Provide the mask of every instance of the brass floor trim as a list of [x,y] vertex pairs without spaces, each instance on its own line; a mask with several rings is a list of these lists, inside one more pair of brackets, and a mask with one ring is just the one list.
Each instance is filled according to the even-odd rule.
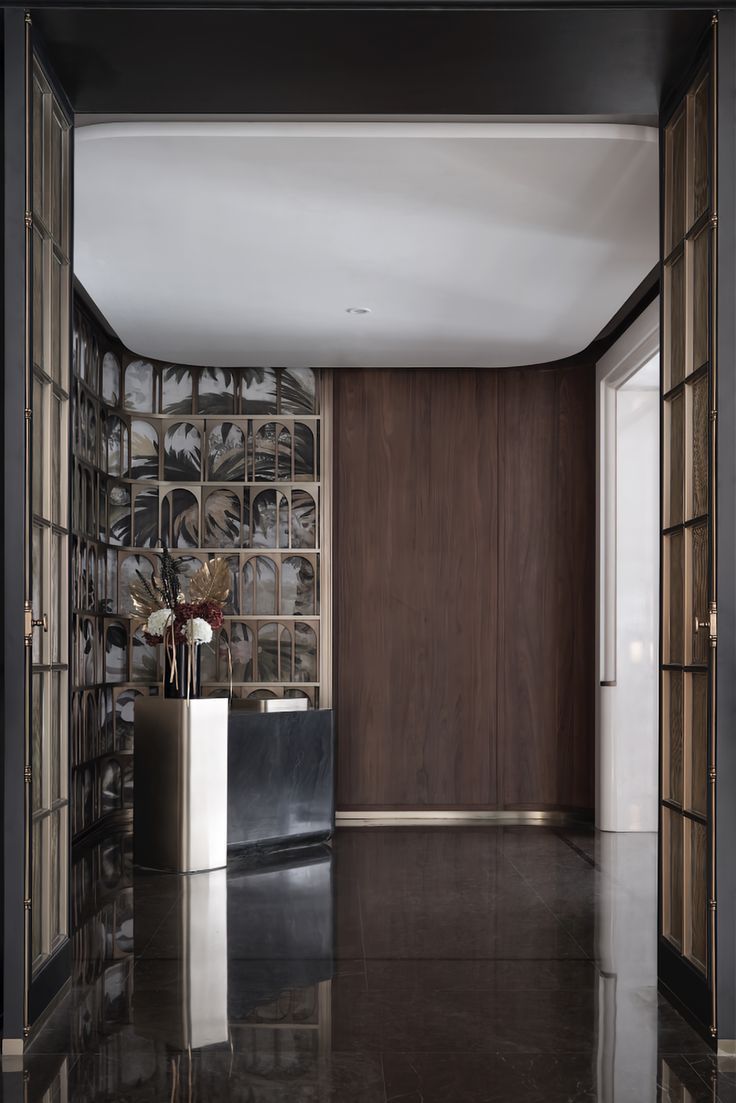
[[589,818],[580,814],[552,811],[464,811],[460,810],[448,811],[420,810],[412,811],[336,811],[336,827],[374,827],[419,825],[424,826],[500,825],[513,826],[517,825],[528,826],[532,825],[561,827],[592,822]]

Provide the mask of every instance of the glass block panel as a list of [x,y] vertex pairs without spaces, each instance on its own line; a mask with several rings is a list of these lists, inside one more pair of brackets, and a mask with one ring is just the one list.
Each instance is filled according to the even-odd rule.
[[667,432],[665,453],[666,459],[665,481],[666,499],[666,526],[680,525],[684,518],[684,470],[685,448],[685,396],[682,391],[665,403],[666,428]]
[[709,348],[710,314],[709,307],[710,231],[706,228],[697,235],[689,246],[692,253],[692,361],[691,370],[696,370],[709,360]]
[[709,425],[709,384],[707,376],[703,375],[692,384],[692,492],[691,517],[704,515],[708,510]]
[[685,821],[685,828],[689,836],[688,844],[689,860],[688,864],[687,911],[689,921],[688,942],[688,957],[705,973],[707,966],[707,918],[708,914],[707,869],[707,830],[704,824],[693,821]]
[[235,412],[235,373],[232,369],[204,368],[200,370],[198,381],[198,412],[209,414],[231,414]]
[[278,611],[278,570],[274,561],[265,556],[257,556],[246,561],[243,570],[243,606],[242,610],[244,615],[275,615]]
[[169,481],[199,481],[201,477],[201,436],[199,428],[195,425],[187,422],[178,422],[172,424],[166,431],[164,441],[164,480]]
[[690,791],[689,806],[691,810],[705,816],[707,812],[708,770],[708,674],[692,674],[687,676],[690,682]]
[[277,384],[276,371],[271,368],[244,368],[241,374],[241,412],[245,414],[262,414],[277,413]]
[[665,270],[666,320],[665,343],[665,384],[667,391],[680,383],[685,375],[686,346],[685,303],[685,265],[684,254],[680,253]]
[[191,368],[178,365],[168,365],[162,369],[161,406],[161,412],[167,414],[191,414],[193,410],[193,381]]
[[120,391],[121,369],[120,361],[117,355],[111,351],[107,351],[103,357],[102,368],[102,398],[109,406],[118,406],[120,402]]
[[169,492],[162,501],[161,518],[162,536],[171,548],[199,548],[199,499],[192,491],[182,488],[178,488]]
[[691,549],[691,582],[692,604],[691,608],[692,638],[692,662],[696,664],[707,664],[710,646],[708,626],[695,629],[695,621],[703,623],[708,621],[708,529],[706,523],[695,525],[690,529]]
[[308,368],[283,369],[280,380],[280,397],[279,412],[283,414],[313,414],[317,413],[316,404],[316,382],[314,370]]
[[211,548],[224,548],[239,547],[241,543],[241,504],[238,496],[233,490],[217,489],[208,493],[205,498],[203,511],[204,545]]
[[281,598],[280,611],[281,615],[298,616],[313,616],[316,612],[315,579],[314,568],[311,562],[303,556],[291,556],[282,560],[281,575]]
[[311,426],[299,423],[295,423],[293,432],[294,454],[294,480],[314,480],[317,476],[317,471],[315,459],[315,438]]
[[150,362],[143,360],[133,360],[125,367],[125,408],[130,411],[148,413],[153,412],[154,406],[154,368]]
[[662,885],[663,903],[663,934],[676,945],[678,949],[682,949],[683,932],[683,818],[678,812],[663,807],[664,855]]
[[130,472],[131,478],[137,480],[156,480],[159,476],[159,439],[158,430],[155,424],[141,419],[134,419],[131,423]]
[[291,497],[291,547],[296,549],[301,548],[315,548],[317,543],[317,521],[315,501],[312,495],[306,491],[299,489],[293,489]]
[[289,548],[289,514],[286,496],[277,490],[264,490],[253,497],[252,514],[251,546],[255,547],[272,548]]
[[295,647],[294,666],[294,682],[316,682],[318,678],[318,670],[317,639],[315,631],[309,624],[296,624],[294,630]]
[[665,134],[666,166],[666,191],[665,195],[667,232],[666,239],[666,252],[671,251],[682,239],[686,231],[686,197],[687,193],[686,180],[686,118],[684,110],[680,110],[667,128]]
[[106,622],[105,633],[105,681],[109,683],[120,683],[128,680],[127,659],[128,640],[126,627],[124,622]]
[[133,507],[133,527],[134,547],[156,547],[160,545],[159,520],[158,512],[159,500],[159,491],[157,486],[135,491]]
[[674,663],[684,663],[685,561],[684,535],[681,530],[672,534],[664,539],[666,595],[665,596],[665,622],[667,629],[665,640],[665,662]]
[[210,424],[208,435],[207,477],[210,481],[241,482],[245,480],[245,438],[242,429],[230,422]]

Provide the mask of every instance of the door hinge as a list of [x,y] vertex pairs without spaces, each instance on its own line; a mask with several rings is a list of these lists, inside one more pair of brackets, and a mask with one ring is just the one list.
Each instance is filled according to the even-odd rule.
[[32,780],[32,769],[30,765],[26,765],[24,768],[24,781],[26,784],[30,784]]
[[710,224],[713,229],[717,229],[718,225],[718,215],[715,211],[711,216],[710,220]]
[[709,902],[709,909],[712,911],[716,911],[717,907],[717,903],[716,899],[710,899]]
[[24,416],[26,421],[31,421],[32,417],[32,410],[29,406],[24,409]]
[[42,628],[44,632],[48,632],[48,617],[45,613],[39,618],[34,618],[32,608],[31,602],[27,600],[24,605],[24,640],[26,646],[32,646],[33,640],[33,629],[37,627]]
[[711,647],[716,647],[717,643],[717,607],[715,602],[711,602],[709,608],[709,638]]
[[31,910],[31,898],[25,898],[24,901],[24,908],[27,912]]
[[24,225],[27,230],[31,230],[33,227],[33,216],[32,211],[28,210],[24,214]]

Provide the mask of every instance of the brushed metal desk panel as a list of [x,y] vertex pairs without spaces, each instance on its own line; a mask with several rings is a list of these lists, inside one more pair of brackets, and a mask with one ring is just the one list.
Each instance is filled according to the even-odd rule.
[[228,702],[223,699],[178,700],[155,697],[141,698],[136,701],[134,772],[134,842],[136,863],[146,867],[183,872],[212,869],[227,865],[227,768]]
[[228,845],[232,848],[260,844],[273,845],[295,840],[326,838],[332,834],[334,827],[334,738],[332,709],[317,709],[308,711],[263,713],[234,710],[230,712],[229,731]]

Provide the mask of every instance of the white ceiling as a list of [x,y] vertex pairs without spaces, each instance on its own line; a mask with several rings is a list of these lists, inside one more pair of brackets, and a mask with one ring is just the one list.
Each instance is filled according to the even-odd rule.
[[[656,263],[658,255],[658,135],[652,128],[605,123],[131,122],[84,126],[75,133],[75,272],[125,344],[140,355],[174,362],[208,365],[495,367],[540,363],[578,353],[595,337]],[[350,306],[370,307],[369,315],[347,314]]]

